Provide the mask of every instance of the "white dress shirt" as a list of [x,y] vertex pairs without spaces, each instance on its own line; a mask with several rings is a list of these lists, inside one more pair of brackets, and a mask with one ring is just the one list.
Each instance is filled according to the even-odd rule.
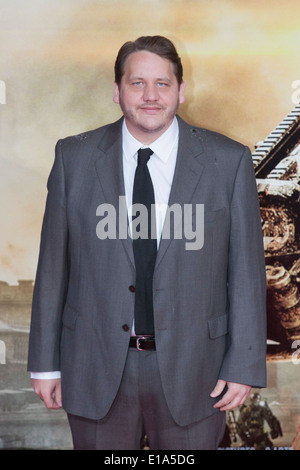
[[[127,208],[130,208],[132,204],[132,197],[135,172],[137,164],[137,153],[140,148],[150,147],[153,152],[147,164],[152,181],[154,190],[156,211],[157,244],[159,242],[162,231],[175,169],[178,146],[178,123],[175,117],[173,121],[169,127],[159,138],[149,145],[145,146],[134,138],[129,132],[124,118],[122,131],[123,149],[123,171]],[[44,379],[52,379],[61,377],[58,370],[53,372],[31,372],[31,378]],[[131,333],[134,334],[134,324]]]
[[169,198],[170,191],[173,179],[177,155],[178,143],[178,123],[176,117],[173,122],[166,132],[151,144],[146,146],[137,141],[129,132],[124,119],[123,128],[123,169],[127,207],[130,208],[132,204],[132,196],[135,172],[137,165],[137,153],[140,148],[150,147],[153,152],[147,164],[152,181],[155,195],[156,218],[157,238],[158,244],[161,235]]

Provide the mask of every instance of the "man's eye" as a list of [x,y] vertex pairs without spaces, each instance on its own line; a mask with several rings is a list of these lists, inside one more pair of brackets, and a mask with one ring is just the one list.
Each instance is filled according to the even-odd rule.
[[158,87],[166,87],[167,85],[168,84],[163,82],[159,82],[157,83]]

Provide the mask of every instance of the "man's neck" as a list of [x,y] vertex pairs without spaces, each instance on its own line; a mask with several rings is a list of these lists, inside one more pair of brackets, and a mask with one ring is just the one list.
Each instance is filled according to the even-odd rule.
[[159,130],[153,131],[147,131],[139,130],[129,125],[131,124],[127,122],[125,117],[125,122],[128,130],[131,135],[138,141],[142,144],[146,146],[148,146],[155,141],[162,135],[167,131],[173,122],[173,120],[166,126]]

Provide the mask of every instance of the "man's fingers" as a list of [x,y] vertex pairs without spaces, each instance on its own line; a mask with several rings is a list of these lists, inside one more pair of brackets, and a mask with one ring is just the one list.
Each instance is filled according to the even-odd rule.
[[228,382],[227,384],[228,388],[227,392],[224,395],[214,406],[214,408],[218,408],[222,411],[229,410],[237,407],[243,404],[248,396],[251,390],[251,386],[240,384]]
[[44,403],[47,408],[52,409],[57,409],[62,407],[61,394],[61,383],[60,379],[32,379],[32,385],[34,390]]
[[59,409],[60,408],[62,407],[62,398],[61,387],[61,383],[59,380],[59,385],[56,387],[55,392],[55,401]]
[[211,393],[210,396],[214,398],[220,395],[224,389],[226,385],[226,381],[219,379],[215,387]]

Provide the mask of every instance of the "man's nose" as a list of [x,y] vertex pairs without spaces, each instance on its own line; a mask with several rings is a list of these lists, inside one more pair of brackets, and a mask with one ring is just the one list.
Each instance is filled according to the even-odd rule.
[[144,100],[147,101],[157,101],[159,96],[157,87],[155,86],[157,85],[149,85],[149,84],[144,87]]

